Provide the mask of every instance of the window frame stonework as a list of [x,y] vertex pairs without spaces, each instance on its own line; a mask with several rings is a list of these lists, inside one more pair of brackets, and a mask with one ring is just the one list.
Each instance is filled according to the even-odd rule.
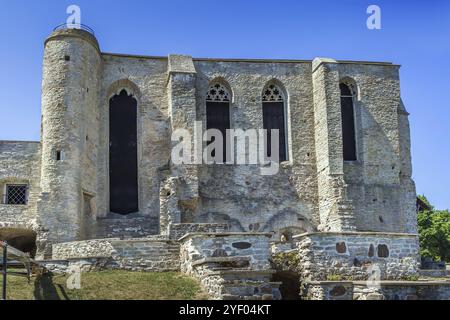
[[[232,151],[228,156],[227,152],[231,140],[227,131],[227,130],[231,129],[231,124],[232,120],[231,109],[232,97],[231,90],[227,88],[228,87],[220,82],[216,81],[211,83],[206,94],[205,102],[206,106],[205,111],[206,129],[217,129],[221,131],[223,135],[223,158],[221,162],[219,158],[218,164],[224,164],[232,160],[231,157],[233,153]],[[224,121],[215,126],[208,121],[209,118],[211,122],[211,117],[208,117],[208,113],[211,113],[211,109],[215,108],[220,108],[221,114]],[[208,141],[205,145],[209,145],[213,141]]]
[[209,86],[206,96],[206,102],[212,102],[231,103],[231,94],[229,90],[222,84],[218,82],[216,82]]
[[285,162],[290,160],[289,151],[289,145],[288,116],[287,101],[285,92],[279,84],[271,82],[266,85],[262,93],[263,122],[264,129],[266,129],[265,122],[266,124],[266,119],[264,115],[265,111],[265,105],[277,103],[282,108],[283,118],[283,136],[280,135],[280,142],[282,137],[284,138],[282,143],[284,147],[284,151],[285,152],[281,153],[281,144],[280,147],[280,162]]
[[[357,130],[356,111],[355,106],[356,108],[355,100],[356,102],[357,92],[356,85],[349,81],[341,81],[339,84],[341,116],[342,135],[343,153],[343,160],[346,162],[358,162],[358,153]],[[347,102],[351,101],[351,108],[349,108],[352,113],[352,121],[353,131],[351,144],[354,144],[351,148],[351,155],[346,155],[346,146],[349,141],[346,141],[345,134],[346,126],[345,128],[344,117],[345,117],[344,112],[344,98]],[[341,86],[345,86],[348,91],[347,95],[343,93],[343,87]]]
[[[13,206],[24,206],[28,205],[29,189],[29,185],[26,183],[5,183],[3,192],[4,191],[2,200],[2,204]],[[24,188],[23,193],[22,195],[18,194],[14,195],[14,201],[11,201],[10,196],[11,191],[10,188]],[[17,193],[17,191],[14,192]]]

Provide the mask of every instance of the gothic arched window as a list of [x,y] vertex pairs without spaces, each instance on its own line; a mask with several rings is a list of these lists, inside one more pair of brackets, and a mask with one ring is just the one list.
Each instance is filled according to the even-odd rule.
[[343,156],[345,161],[353,161],[357,160],[356,150],[355,121],[354,111],[353,92],[351,86],[344,83],[340,83],[341,103],[342,128],[343,146]]
[[275,84],[270,84],[264,89],[262,98],[263,104],[263,127],[267,130],[267,144],[266,151],[268,156],[270,157],[272,152],[271,139],[271,129],[279,129],[279,162],[287,161],[286,123],[285,112],[285,98],[282,90]]
[[110,211],[119,214],[124,215],[139,212],[138,165],[137,114],[137,100],[124,89],[119,94],[114,96],[110,99],[109,116],[109,163],[110,203]]
[[[227,159],[226,154],[226,147],[228,144],[229,139],[227,135],[227,129],[231,129],[230,120],[230,107],[231,95],[229,91],[226,87],[219,83],[214,83],[216,84],[211,85],[207,92],[206,101],[206,129],[215,129],[219,130],[222,134],[223,140],[223,162],[226,162]],[[213,139],[208,141],[208,145],[214,141]],[[215,150],[212,153],[213,158],[215,155]]]

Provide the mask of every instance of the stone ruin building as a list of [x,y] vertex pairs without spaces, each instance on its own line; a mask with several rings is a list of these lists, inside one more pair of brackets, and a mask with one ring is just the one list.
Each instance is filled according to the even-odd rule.
[[[208,59],[179,55],[159,57],[104,53],[91,30],[62,28],[54,31],[45,41],[42,88],[42,122],[40,142],[0,142],[0,185],[3,195],[0,211],[0,227],[32,230],[36,233],[37,258],[56,270],[77,262],[87,269],[105,267],[151,271],[180,270],[198,278],[213,299],[233,298],[279,299],[285,285],[282,276],[297,277],[302,297],[311,299],[364,298],[370,295],[389,297],[390,287],[369,291],[356,282],[368,279],[375,265],[381,280],[401,281],[417,274],[419,259],[415,203],[416,195],[412,174],[408,115],[400,96],[399,66],[391,63],[344,61],[316,57],[313,61],[291,60]],[[172,133],[179,128],[193,132],[195,121],[202,121],[205,128],[275,128],[280,129],[280,171],[274,176],[261,175],[259,165],[176,165],[171,161]]]

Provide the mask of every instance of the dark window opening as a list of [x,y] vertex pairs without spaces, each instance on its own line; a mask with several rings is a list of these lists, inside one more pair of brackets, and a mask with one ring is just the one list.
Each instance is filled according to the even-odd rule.
[[6,188],[5,200],[4,203],[10,205],[26,205],[27,203],[27,189],[28,189],[27,185],[7,185]]
[[[227,129],[231,129],[230,122],[230,114],[229,103],[223,102],[209,102],[209,100],[206,104],[207,114],[207,130],[211,129],[215,129],[219,130],[222,134],[223,140],[223,159],[218,159],[223,161],[224,163],[227,162],[227,146],[229,140],[227,134]],[[214,142],[214,137],[211,140],[207,142],[207,146]],[[215,157],[215,150],[211,152],[212,157]]]
[[70,61],[71,59],[69,55],[65,55],[64,59],[66,60],[64,61]]
[[263,128],[267,130],[266,152],[268,157],[272,156],[271,134],[271,130],[279,130],[279,161],[282,162],[288,160],[287,154],[285,110],[284,98],[281,89],[276,86],[277,85],[272,84],[265,89],[263,93]]
[[137,157],[137,101],[123,89],[120,94],[115,96],[110,99],[109,119],[110,135],[109,165],[110,183],[110,211],[114,213],[125,215],[139,211],[138,198],[138,180]]
[[341,98],[341,106],[342,126],[343,148],[343,156],[345,161],[356,161],[357,159],[356,151],[355,122],[354,111],[353,96],[351,91],[349,87],[345,84],[340,84]]
[[[230,160],[231,154],[227,158],[227,147],[231,141],[226,130],[231,129],[230,116],[230,107],[231,95],[228,89],[224,86],[218,83],[217,83],[209,87],[206,98],[206,124],[207,130],[211,129],[215,129],[221,132],[223,139],[223,159],[218,159],[225,163]],[[213,137],[212,139],[206,142],[208,146],[215,141]],[[214,149],[210,156],[215,157],[216,153]]]
[[63,152],[59,150],[57,150],[56,153],[56,160],[58,161],[62,161],[63,159]]

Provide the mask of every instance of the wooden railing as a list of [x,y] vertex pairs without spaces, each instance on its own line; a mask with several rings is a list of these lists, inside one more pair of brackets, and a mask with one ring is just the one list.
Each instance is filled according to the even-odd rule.
[[[0,241],[0,252],[2,277],[3,281],[2,290],[2,300],[6,300],[7,278],[8,275],[22,276],[27,278],[29,282],[31,277],[32,265],[36,263],[29,255],[10,246],[6,242]],[[27,272],[19,272],[15,269],[25,269]],[[9,271],[8,273],[8,268],[14,268],[15,271]]]

